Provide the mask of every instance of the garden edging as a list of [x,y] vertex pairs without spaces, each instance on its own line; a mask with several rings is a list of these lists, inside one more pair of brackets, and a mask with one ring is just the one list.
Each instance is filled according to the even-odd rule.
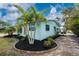
[[33,54],[31,53],[36,54],[37,54],[41,53],[39,54],[46,53],[53,51],[57,49],[59,44],[57,44],[56,40],[55,42],[57,45],[55,48],[52,48],[48,50],[38,51],[26,51],[28,50],[24,51],[26,50],[21,50],[16,48],[15,45],[18,41],[16,41],[13,46],[13,48],[17,51],[22,52],[29,53]]

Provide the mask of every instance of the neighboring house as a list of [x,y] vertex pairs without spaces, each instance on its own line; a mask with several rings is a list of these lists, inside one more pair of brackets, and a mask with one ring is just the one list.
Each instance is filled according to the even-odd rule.
[[[60,31],[61,24],[63,19],[61,15],[60,16],[56,14],[56,12],[55,8],[52,8],[50,12],[50,13],[47,18],[47,22],[40,22],[40,24],[35,26],[37,27],[35,28],[33,25],[28,26],[27,29],[28,31],[29,29],[29,34],[30,37],[34,38],[34,30],[36,29],[35,35],[35,39],[37,40],[41,40],[40,41],[50,36],[52,36],[56,34],[57,32],[61,32]],[[18,33],[22,36],[26,36],[24,35],[28,34],[27,32],[26,34],[25,31],[27,30],[24,30],[24,27],[22,27],[20,33]],[[20,19],[19,22],[22,22]],[[32,34],[31,31],[30,30],[32,30]],[[33,36],[31,36],[31,35],[32,35]]]

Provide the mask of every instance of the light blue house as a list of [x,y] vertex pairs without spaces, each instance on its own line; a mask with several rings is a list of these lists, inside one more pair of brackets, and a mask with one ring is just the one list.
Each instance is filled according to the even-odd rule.
[[[28,31],[29,29],[29,35],[26,31],[25,33],[26,29],[25,31],[23,26],[20,33],[21,36],[25,36],[26,34],[30,36],[32,38],[37,40],[41,40],[40,41],[50,36],[52,36],[56,34],[56,32],[59,32],[60,30],[61,25],[64,21],[63,22],[63,17],[60,13],[59,15],[57,14],[56,13],[56,9],[53,7],[52,6],[50,13],[47,17],[47,22],[40,22],[40,24],[35,26],[37,27],[36,28],[32,25],[28,26],[27,29]],[[36,32],[34,34],[34,30],[36,29]],[[30,31],[31,28],[32,31]],[[35,34],[35,38],[34,36]]]

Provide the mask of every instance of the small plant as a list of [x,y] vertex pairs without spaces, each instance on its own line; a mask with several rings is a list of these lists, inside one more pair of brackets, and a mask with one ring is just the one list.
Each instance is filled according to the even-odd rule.
[[50,37],[48,37],[48,41],[52,42],[50,43],[53,44],[54,42],[54,40]]
[[47,41],[44,41],[43,47],[44,46],[45,48],[49,48],[54,44],[54,40],[50,37],[49,36]]
[[51,46],[51,42],[49,41],[44,41],[43,47],[44,45],[45,48],[49,48]]

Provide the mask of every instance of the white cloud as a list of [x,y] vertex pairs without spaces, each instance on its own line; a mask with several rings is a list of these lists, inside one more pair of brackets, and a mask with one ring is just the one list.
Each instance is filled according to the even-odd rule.
[[51,5],[50,4],[51,9],[49,15],[48,14],[47,18],[53,20],[51,19],[56,19],[57,15],[57,11],[56,7],[55,7]]
[[8,5],[4,3],[0,3],[0,9],[3,8],[8,8],[5,6],[9,6]]
[[36,5],[33,3],[19,3],[21,4],[16,4],[21,6],[25,8],[23,9],[27,9],[26,10],[30,7]]
[[52,14],[56,14],[57,11],[55,7],[52,7],[50,13]]
[[51,5],[50,4],[51,9],[49,15],[47,16],[48,20],[58,20],[55,18],[59,17],[61,20],[63,16],[62,14],[57,12],[57,8],[60,8],[61,10],[61,7],[58,3],[55,7]]
[[[1,17],[0,17],[1,18],[6,21],[8,21],[12,23],[15,23],[16,20],[19,15],[20,17],[20,14],[17,8],[12,5],[14,4],[6,4],[8,3],[4,4],[5,3],[1,4],[0,5],[0,9],[3,9],[1,8],[8,10],[7,14],[5,16]],[[25,11],[26,10],[30,7],[35,5],[36,4],[26,3],[18,3],[20,4],[16,4],[21,6],[24,7]],[[1,12],[0,15],[1,16]],[[13,22],[13,21],[14,21],[15,22]]]

